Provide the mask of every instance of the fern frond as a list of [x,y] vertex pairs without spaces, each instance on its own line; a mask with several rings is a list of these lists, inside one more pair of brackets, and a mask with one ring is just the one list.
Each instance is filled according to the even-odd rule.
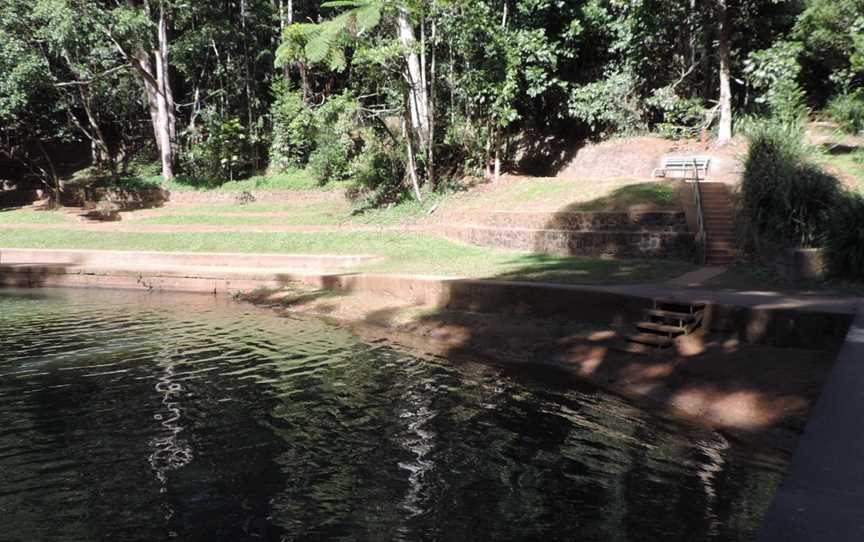
[[378,25],[381,19],[381,6],[378,2],[357,9],[353,11],[353,15],[356,27],[356,34],[359,35],[367,31],[372,29]]

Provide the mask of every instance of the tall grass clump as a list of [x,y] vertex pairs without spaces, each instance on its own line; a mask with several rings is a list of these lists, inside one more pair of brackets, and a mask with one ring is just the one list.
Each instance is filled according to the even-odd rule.
[[793,124],[764,123],[748,128],[749,150],[745,160],[739,203],[739,220],[746,248],[752,252],[770,249],[819,247],[828,229],[832,211],[842,197],[841,183],[810,160],[813,150],[805,143],[801,127]]
[[833,214],[825,240],[825,253],[828,270],[832,276],[864,281],[864,196],[854,193],[847,193],[834,210]]
[[864,130],[864,91],[859,90],[853,93],[837,95],[829,101],[826,107],[826,112],[834,121],[838,123],[843,131],[854,134]]

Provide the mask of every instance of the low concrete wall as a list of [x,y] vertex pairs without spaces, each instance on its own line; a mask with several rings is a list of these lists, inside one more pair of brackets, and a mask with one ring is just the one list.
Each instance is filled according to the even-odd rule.
[[[538,284],[491,280],[346,273],[305,273],[294,269],[252,268],[233,268],[225,266],[94,266],[7,264],[0,266],[0,286],[25,287],[102,287],[229,294],[261,288],[280,288],[296,283],[347,293],[365,292],[389,296],[440,309],[490,313],[520,314],[543,317],[558,316],[601,325],[633,323],[641,319],[643,309],[653,306],[653,293],[637,294],[625,288]],[[813,349],[835,349],[841,344],[854,313],[841,310],[816,310],[754,306],[739,306],[727,303],[713,303],[709,301],[705,325],[713,330],[747,343]]]
[[170,266],[206,266],[251,268],[340,269],[348,268],[380,259],[376,256],[366,255],[347,255],[343,256],[304,254],[213,253],[195,252],[143,252],[121,251],[34,249],[14,249],[0,248],[0,264],[15,264],[63,266]]

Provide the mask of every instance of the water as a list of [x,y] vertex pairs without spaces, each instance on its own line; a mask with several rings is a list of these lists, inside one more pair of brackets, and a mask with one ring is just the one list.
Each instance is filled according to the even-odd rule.
[[117,292],[0,290],[0,541],[104,541],[483,540],[675,541],[751,540],[785,466],[785,459],[731,443],[716,433],[659,420],[606,393],[557,384],[555,376],[539,378],[468,361],[415,357],[384,343],[365,344],[344,328],[313,319],[278,316],[271,312],[204,296],[175,296]]

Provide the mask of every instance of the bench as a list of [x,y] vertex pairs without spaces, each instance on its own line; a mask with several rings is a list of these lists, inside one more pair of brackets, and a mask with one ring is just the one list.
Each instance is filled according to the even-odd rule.
[[653,170],[652,177],[666,177],[668,173],[673,173],[678,172],[684,174],[683,177],[688,178],[689,173],[699,175],[699,179],[704,180],[710,164],[710,157],[706,156],[666,156],[663,160],[663,166]]

